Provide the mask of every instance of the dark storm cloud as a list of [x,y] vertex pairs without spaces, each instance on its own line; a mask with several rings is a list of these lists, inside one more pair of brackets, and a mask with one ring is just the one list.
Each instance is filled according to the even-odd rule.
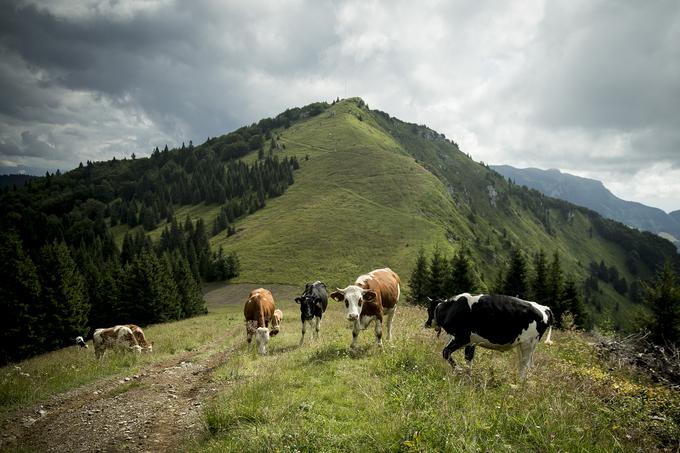
[[[0,159],[4,164],[67,168],[87,159],[98,160],[135,153],[141,156],[157,146],[201,141],[297,105],[344,96],[361,95],[373,106],[408,121],[425,123],[451,137],[478,160],[522,166],[556,167],[619,184],[620,196],[648,201],[654,192],[653,178],[680,194],[680,89],[680,5],[676,2],[598,1],[444,2],[286,1],[223,2],[219,1],[0,0],[0,87]],[[666,195],[664,207],[680,208]]]

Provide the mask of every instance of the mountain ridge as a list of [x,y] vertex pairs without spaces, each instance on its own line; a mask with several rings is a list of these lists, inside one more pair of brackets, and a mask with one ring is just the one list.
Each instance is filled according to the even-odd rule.
[[671,215],[660,209],[637,202],[624,200],[611,193],[601,181],[577,176],[554,169],[543,170],[536,168],[527,168],[521,169],[506,165],[493,165],[491,168],[518,184],[535,189],[549,196],[565,200],[593,210],[606,217],[639,229],[659,234],[680,246],[680,215]]

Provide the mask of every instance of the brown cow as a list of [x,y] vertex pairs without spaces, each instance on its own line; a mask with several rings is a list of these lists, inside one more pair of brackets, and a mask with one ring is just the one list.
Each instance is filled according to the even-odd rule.
[[347,319],[353,322],[353,328],[352,333],[353,337],[351,347],[355,348],[357,344],[357,338],[360,331],[365,329],[375,320],[375,329],[376,343],[382,347],[382,329],[383,315],[387,316],[387,339],[392,340],[392,324],[400,294],[400,280],[397,274],[388,268],[375,270],[365,275],[358,277],[355,284],[342,289],[338,289],[330,295],[335,300],[345,302]]
[[130,328],[143,352],[149,353],[153,352],[153,342],[148,342],[145,337],[143,330],[138,326],[133,324],[126,324]]
[[120,325],[109,328],[102,328],[96,329],[93,335],[93,343],[96,357],[100,359],[106,349],[110,349],[119,348],[125,350],[129,350],[137,353],[141,353],[142,349],[139,345],[132,331],[128,326]]
[[[259,354],[266,354],[266,346],[269,340],[270,335],[275,336],[279,331],[282,314],[281,310],[276,309],[273,297],[270,291],[262,288],[252,290],[244,306],[244,314],[246,322],[247,341],[250,343],[255,333]],[[271,331],[269,326],[271,322]]]

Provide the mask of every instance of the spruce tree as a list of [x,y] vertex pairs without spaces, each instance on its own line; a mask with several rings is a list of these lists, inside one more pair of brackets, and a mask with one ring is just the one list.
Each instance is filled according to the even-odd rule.
[[426,260],[424,249],[421,247],[418,252],[417,258],[409,280],[410,294],[410,300],[412,304],[427,306],[429,303],[427,299],[429,291],[429,275],[427,259]]
[[580,328],[588,328],[590,323],[589,316],[585,308],[583,301],[580,296],[575,281],[571,278],[566,278],[564,285],[564,289],[562,295],[562,300],[560,305],[567,311],[567,310],[573,315],[576,326]]
[[509,268],[505,274],[503,288],[503,293],[507,295],[523,298],[527,298],[526,265],[526,260],[520,249],[513,248],[511,252]]
[[559,324],[563,313],[567,309],[563,305],[564,278],[560,263],[559,252],[555,251],[548,268],[547,291],[547,304],[552,310]]
[[90,307],[85,280],[72,257],[68,248],[65,243],[52,242],[45,245],[41,250],[38,268],[42,291],[41,296],[41,305],[44,312],[44,320],[41,325],[46,342],[45,346],[49,350],[71,343],[76,336],[89,334],[86,330]]
[[450,263],[448,276],[446,284],[447,291],[446,292],[447,296],[452,296],[466,292],[475,293],[475,280],[466,251],[461,247],[452,258]]
[[652,316],[649,325],[653,341],[659,344],[663,344],[668,343],[676,345],[680,343],[680,287],[678,283],[678,277],[671,263],[667,260],[649,284],[643,284],[645,302],[652,312]]
[[36,267],[30,257],[25,251],[19,236],[12,232],[0,235],[0,274],[3,282],[0,286],[0,366],[10,361],[22,359],[40,351],[43,340],[41,333],[36,327],[40,319],[41,314],[38,309],[40,294],[40,285]]
[[547,263],[544,251],[541,249],[534,257],[533,263],[534,271],[530,282],[531,290],[531,299],[539,304],[548,305],[547,274]]
[[431,293],[430,297],[438,299],[449,297],[446,293],[445,283],[446,275],[448,272],[446,259],[442,255],[439,249],[435,247],[429,266],[429,289]]

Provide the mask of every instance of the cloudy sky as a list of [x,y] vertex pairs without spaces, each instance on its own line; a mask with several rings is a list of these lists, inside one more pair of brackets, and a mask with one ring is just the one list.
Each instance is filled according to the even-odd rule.
[[680,3],[676,1],[422,1],[267,1],[97,0],[0,0],[0,173],[50,169],[71,169],[81,161],[147,154],[156,146],[174,146],[192,140],[195,144],[295,106],[347,96],[361,96],[371,106],[408,121],[425,124],[457,141],[475,160],[521,167],[554,168],[603,181],[617,196],[669,210],[680,209]]

